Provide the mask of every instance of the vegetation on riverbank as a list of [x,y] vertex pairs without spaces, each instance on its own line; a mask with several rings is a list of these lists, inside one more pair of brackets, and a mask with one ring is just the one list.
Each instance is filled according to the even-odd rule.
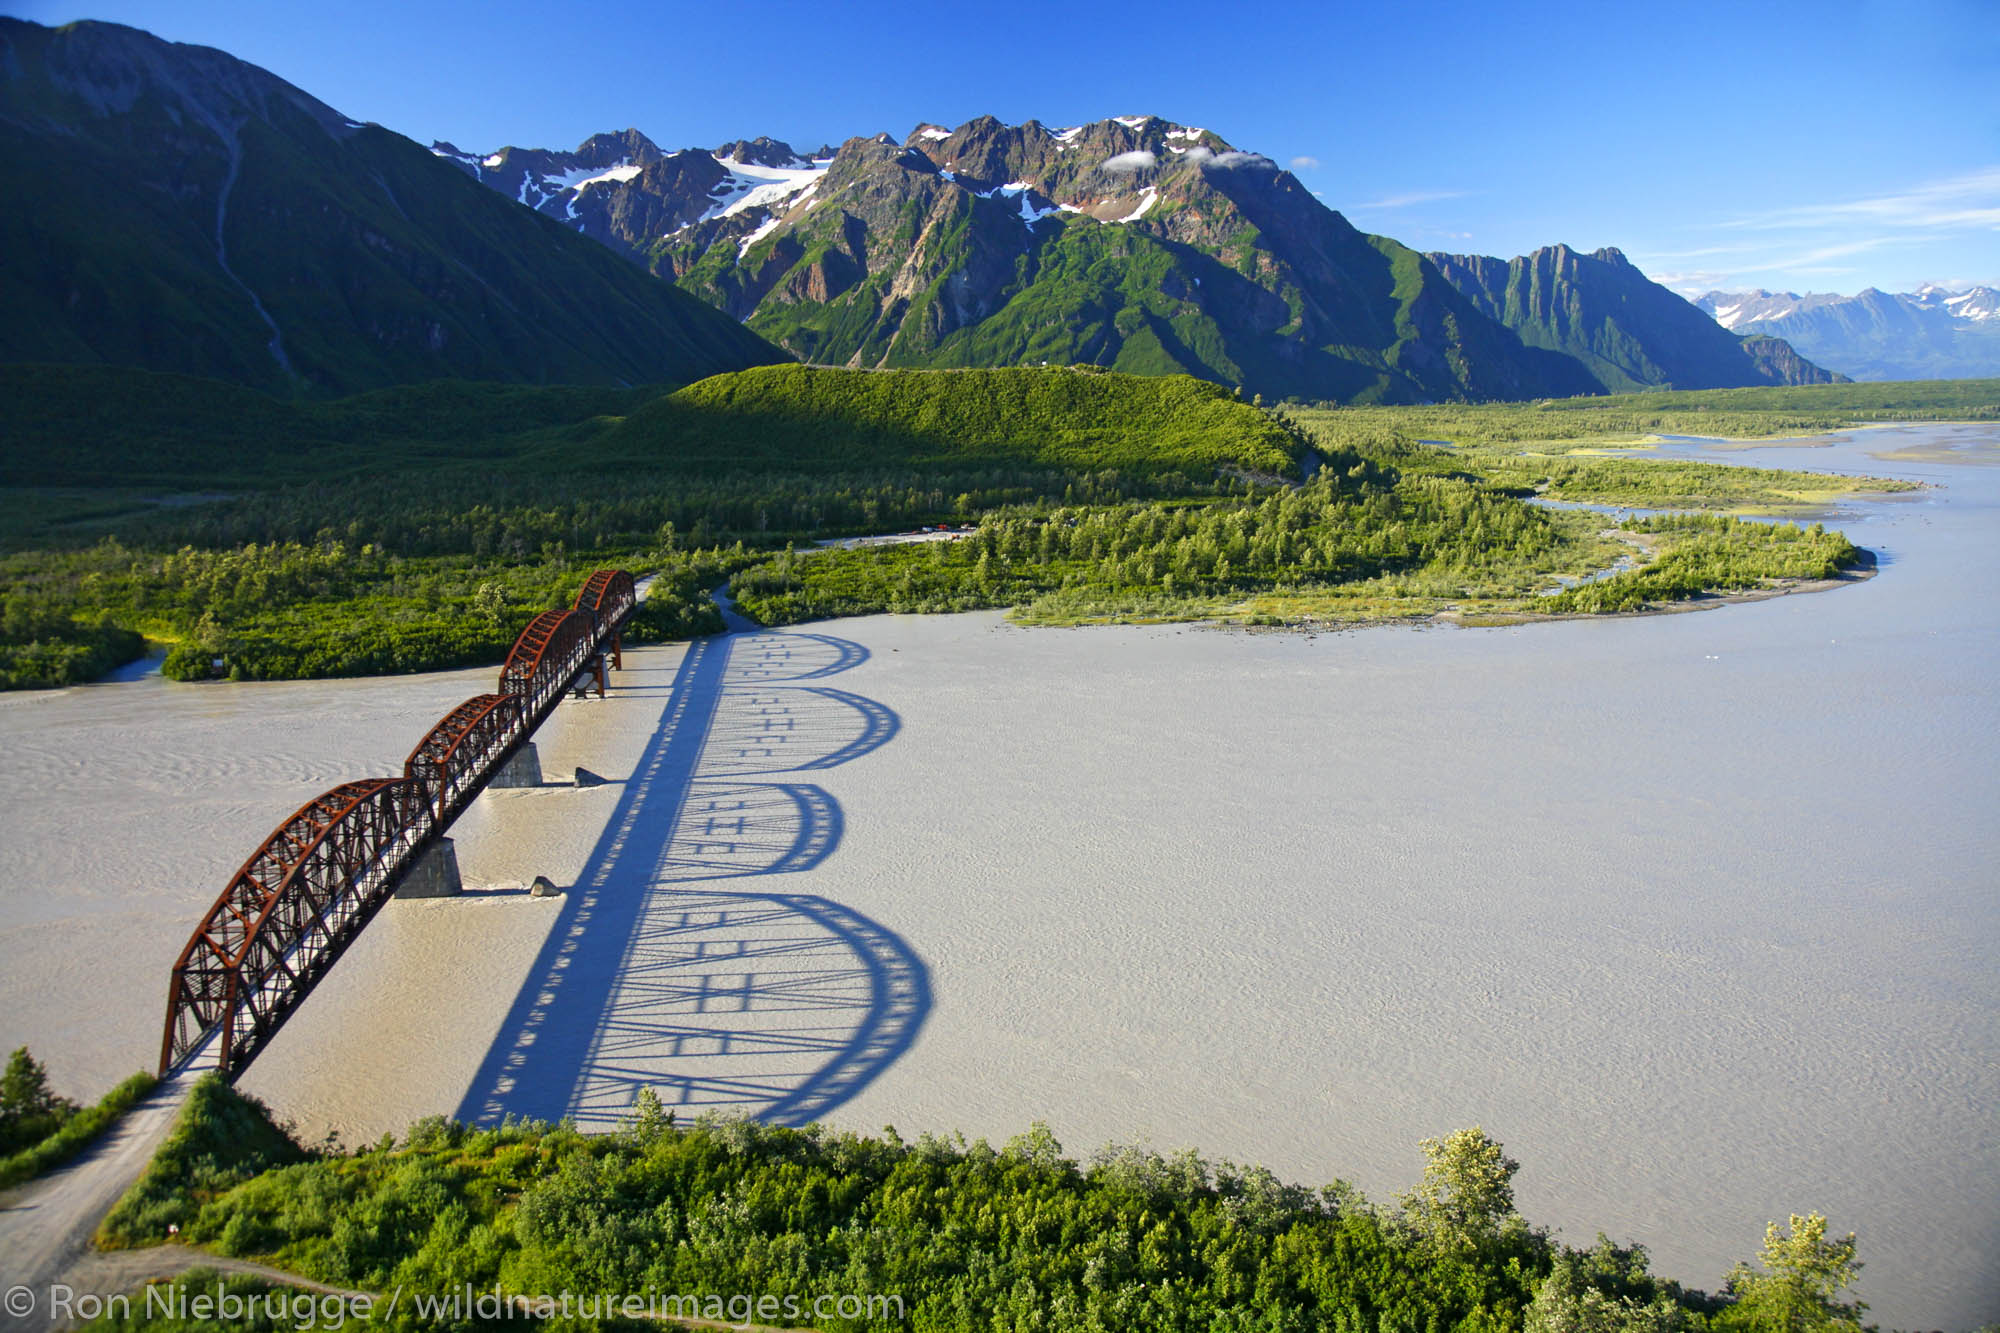
[[1310,425],[1329,443],[1446,441],[1464,448],[1559,446],[1553,453],[1584,443],[1636,445],[1668,435],[1737,439],[1766,439],[1818,434],[1875,421],[2000,421],[2000,380],[1950,380],[1677,391],[1668,390],[1511,403],[1455,403],[1391,408],[1288,404],[1280,410],[1286,417]]
[[207,1204],[262,1173],[311,1159],[313,1155],[292,1140],[261,1103],[236,1091],[217,1074],[197,1080],[173,1129],[139,1177],[100,1224],[93,1240],[102,1248],[117,1249],[162,1241],[192,1221]]
[[[1621,430],[1781,433],[1843,425],[1861,411],[1971,416],[2000,398],[2000,384],[1711,391],[1537,403],[1261,412],[1208,383],[1073,370],[854,372],[785,366],[718,377],[676,392],[426,383],[331,401],[277,401],[229,385],[101,367],[0,367],[0,390],[25,408],[9,425],[19,444],[0,465],[0,567],[0,687],[56,686],[94,678],[143,652],[143,635],[166,647],[169,676],[264,679],[423,670],[497,662],[526,617],[567,600],[583,571],[612,563],[661,576],[634,637],[674,639],[718,627],[706,591],[737,571],[744,608],[771,624],[866,611],[1014,607],[1027,623],[1199,618],[1298,623],[1551,610],[1536,598],[1631,553],[1598,519],[1529,509],[1524,496],[1650,508],[1802,513],[1853,491],[1905,488],[1907,483],[1564,452]],[[980,525],[975,544],[787,557],[787,544],[950,521]],[[1757,527],[1701,555],[1724,589],[1775,576],[1753,546],[1787,540]],[[1618,583],[1619,594],[1650,600],[1687,585],[1687,561],[1645,584]],[[1692,531],[1660,532],[1645,544],[1662,556]]]
[[[1406,429],[1336,413],[1307,412],[1287,414],[1300,433],[1324,450],[1362,448],[1408,475],[1453,476],[1476,480],[1502,493],[1625,507],[1695,509],[1776,514],[1810,513],[1848,495],[1920,491],[1919,484],[1900,480],[1630,456],[1600,456],[1601,450],[1564,451],[1585,437],[1602,446],[1597,436],[1524,438],[1480,433],[1490,427],[1475,424],[1466,428],[1466,441],[1447,444],[1410,436]],[[1411,413],[1462,414],[1475,422],[1490,410],[1483,408],[1399,409]],[[1441,429],[1452,423],[1438,420],[1433,426]]]
[[[1607,1242],[1571,1249],[1517,1214],[1511,1182],[1519,1166],[1476,1127],[1423,1143],[1423,1179],[1396,1202],[1373,1202],[1342,1181],[1316,1189],[1285,1183],[1264,1168],[1114,1146],[1079,1164],[1039,1125],[996,1149],[981,1141],[786,1129],[708,1118],[682,1127],[644,1092],[625,1131],[596,1137],[532,1122],[475,1130],[436,1117],[360,1151],[308,1154],[287,1144],[256,1107],[213,1079],[199,1091],[154,1168],[106,1223],[107,1238],[126,1245],[161,1239],[176,1225],[180,1239],[348,1290],[401,1293],[406,1319],[418,1293],[493,1292],[529,1298],[564,1292],[695,1296],[694,1315],[743,1320],[731,1296],[813,1299],[864,1294],[896,1298],[872,1312],[760,1320],[830,1329],[1283,1329],[1641,1330],[1668,1333],[1855,1328],[1860,1309],[1839,1299],[1856,1267],[1852,1238],[1832,1239],[1817,1214],[1771,1232],[1762,1269],[1740,1267],[1714,1297],[1650,1273],[1644,1250]],[[100,1328],[170,1328],[179,1324],[106,1321]],[[422,1327],[476,1327],[476,1319],[443,1319]],[[584,1319],[549,1326],[614,1327]]]
[[[1301,487],[1192,504],[1078,508],[1024,507],[989,516],[966,539],[777,555],[740,572],[731,586],[742,610],[769,625],[857,614],[1011,607],[1026,624],[1216,620],[1253,624],[1320,624],[1420,618],[1447,612],[1470,618],[1628,611],[1702,595],[1826,578],[1859,562],[1861,553],[1836,532],[1712,516],[1662,516],[1607,528],[1601,515],[1525,505],[1467,480],[1435,476],[1411,478],[1357,459],[1348,470],[1329,468]],[[1647,562],[1630,572],[1581,581],[1637,553]]]
[[[707,593],[759,549],[791,540],[974,517],[997,507],[1050,499],[1097,504],[1243,490],[1235,477],[1291,469],[1294,438],[1279,424],[1210,383],[1059,370],[966,371],[895,375],[824,371],[716,378],[678,393],[428,383],[327,402],[272,400],[233,386],[100,367],[0,368],[0,387],[27,407],[0,477],[45,484],[4,494],[11,554],[0,557],[0,687],[59,686],[92,679],[142,653],[142,634],[166,646],[165,674],[175,679],[327,677],[434,669],[498,662],[526,618],[568,601],[582,572],[613,564],[658,577],[631,636],[638,643],[719,630]],[[138,482],[186,489],[149,498]]]
[[768,624],[882,611],[959,610],[985,606],[1026,606],[1025,616],[1043,621],[1113,619],[1135,598],[1148,599],[1160,618],[1197,618],[1258,591],[1333,587],[1415,570],[1448,582],[1460,596],[1507,590],[1524,596],[1593,552],[1576,520],[1494,495],[1467,482],[1435,477],[1406,481],[1358,456],[1347,455],[1303,485],[1196,503],[1085,507],[1023,507],[988,516],[967,540],[782,555],[739,573],[732,587],[742,609]]
[[1705,594],[1734,592],[1782,583],[1831,579],[1861,562],[1861,552],[1840,533],[1826,531],[1822,525],[1752,524],[1711,515],[1677,514],[1631,520],[1623,525],[1623,531],[1665,539],[1659,554],[1642,567],[1571,587],[1547,599],[1541,609],[1554,614],[1626,612],[1682,601]]
[[154,1088],[158,1080],[148,1072],[135,1073],[89,1107],[79,1107],[49,1090],[45,1072],[24,1047],[14,1051],[0,1080],[0,1190],[20,1184],[73,1158]]

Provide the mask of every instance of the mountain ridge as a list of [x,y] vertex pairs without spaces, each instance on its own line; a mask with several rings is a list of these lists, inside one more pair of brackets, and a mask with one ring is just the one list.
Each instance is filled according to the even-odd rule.
[[0,164],[48,186],[0,208],[0,240],[17,259],[0,276],[0,358],[110,362],[226,378],[265,390],[337,393],[431,378],[615,384],[674,381],[791,358],[859,369],[1081,364],[1151,375],[1184,373],[1270,399],[1371,403],[1560,397],[1633,387],[1784,382],[1820,374],[1781,341],[1737,341],[1607,251],[1584,262],[1562,246],[1539,295],[1510,305],[1483,261],[1423,253],[1356,228],[1275,162],[1207,130],[1144,114],[1057,128],[980,116],[953,128],[923,121],[901,140],[880,133],[806,151],[761,135],[706,149],[666,150],[635,128],[592,135],[574,150],[423,148],[383,127],[360,123],[228,53],[167,43],[135,29],[90,22],[54,30],[10,18],[0,30]]
[[[1730,340],[1683,301],[1630,271],[1678,326],[1667,342],[1708,347],[1667,354],[1671,375],[1646,355],[1604,356],[1587,344],[1508,325],[1504,308],[1440,270],[1441,260],[1359,231],[1269,158],[1239,149],[1211,130],[1143,114],[1056,128],[979,116],[955,128],[921,121],[901,140],[879,133],[806,154],[769,138],[753,161],[738,143],[628,159],[609,177],[596,158],[564,154],[508,148],[482,159],[436,144],[490,188],[511,192],[724,310],[805,360],[852,366],[945,366],[1080,361],[1149,373],[1189,373],[1273,397],[1374,401],[1561,396],[1664,384],[1721,387],[1825,378],[1783,344]],[[517,155],[541,173],[531,180],[512,174]]]
[[1506,261],[1488,256],[1433,253],[1426,256],[1483,311],[1516,332],[1526,344],[1576,357],[1612,392],[1667,386],[1687,388],[1834,382],[1837,377],[1808,362],[1776,338],[1747,339],[1724,329],[1689,301],[1645,277],[1618,249],[1609,246],[1587,254],[1560,243]]
[[651,281],[564,227],[505,206],[399,134],[352,120],[274,75],[213,48],[174,44],[125,26],[85,21],[58,29],[0,17],[0,167],[39,186],[0,205],[0,357],[10,361],[104,362],[216,377],[268,391],[337,393],[433,378],[584,383],[689,381],[719,371],[786,359],[782,353],[697,301]]
[[1886,293],[1870,286],[1857,294],[1772,292],[1760,288],[1745,292],[1709,291],[1694,302],[1729,330],[1784,338],[1812,358],[1862,380],[1904,380],[1930,378],[1979,378],[2000,375],[2000,289],[1975,285],[1960,290],[1928,283],[1913,293]]

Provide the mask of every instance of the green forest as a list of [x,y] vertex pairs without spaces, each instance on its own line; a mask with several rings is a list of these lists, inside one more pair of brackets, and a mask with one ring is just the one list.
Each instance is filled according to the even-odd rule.
[[[745,611],[772,625],[846,613],[1009,607],[1026,623],[1213,618],[1255,624],[1624,611],[1850,568],[1858,556],[1838,535],[1769,527],[1617,529],[1597,516],[1521,504],[1527,498],[1671,509],[1810,515],[1840,494],[1909,484],[1644,458],[1629,447],[1665,430],[1761,436],[1840,426],[1863,416],[1968,417],[1993,410],[2000,386],[1981,382],[1661,393],[1538,403],[1267,411],[1212,383],[1072,368],[890,372],[771,367],[715,377],[675,391],[425,383],[329,400],[281,400],[217,382],[106,367],[0,367],[9,448],[0,452],[0,688],[56,687],[95,679],[155,647],[173,678],[278,679],[413,671],[498,662],[522,621],[571,593],[580,574],[608,564],[661,575],[636,636],[675,639],[719,626],[707,594],[733,577]],[[969,541],[812,553],[815,541],[947,523],[975,529]],[[1657,571],[1561,590],[1636,553],[1657,561],[1700,544]]]
[[[1261,1330],[1721,1333],[1859,1329],[1865,1309],[1849,1292],[1860,1267],[1855,1236],[1835,1237],[1818,1213],[1772,1223],[1755,1263],[1738,1264],[1712,1295],[1650,1272],[1646,1251],[1604,1239],[1578,1249],[1518,1214],[1512,1183],[1520,1165],[1477,1126],[1423,1142],[1412,1155],[1413,1188],[1393,1200],[1371,1200],[1350,1184],[1290,1185],[1263,1167],[1112,1145],[1079,1163],[1038,1123],[996,1149],[983,1140],[772,1127],[711,1116],[683,1126],[646,1091],[622,1131],[598,1136],[536,1122],[475,1129],[434,1117],[359,1150],[304,1150],[214,1075],[200,1083],[156,1160],[102,1224],[98,1243],[116,1249],[176,1239],[348,1291],[379,1294],[366,1327],[607,1329],[658,1326],[593,1316],[548,1317],[558,1292],[675,1295],[687,1317],[828,1329]],[[427,1316],[425,1299],[467,1288],[519,1298],[508,1318]],[[187,1328],[134,1305],[89,1326],[122,1330]],[[239,1293],[272,1289],[270,1279],[230,1278]],[[838,1299],[874,1295],[872,1311]]]

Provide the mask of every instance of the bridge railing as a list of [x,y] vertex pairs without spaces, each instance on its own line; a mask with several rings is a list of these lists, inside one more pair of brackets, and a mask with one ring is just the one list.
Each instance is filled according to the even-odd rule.
[[233,876],[191,936],[172,969],[161,1060],[164,1075],[219,1031],[219,1067],[233,1079],[263,1048],[395,890],[400,880],[545,718],[581,673],[601,663],[607,643],[616,654],[622,628],[636,604],[635,584],[625,571],[599,571],[587,581],[572,610],[544,612],[523,629],[502,669],[499,694],[478,696],[458,706],[427,733],[407,759],[403,776],[347,782],[309,801],[277,828]]

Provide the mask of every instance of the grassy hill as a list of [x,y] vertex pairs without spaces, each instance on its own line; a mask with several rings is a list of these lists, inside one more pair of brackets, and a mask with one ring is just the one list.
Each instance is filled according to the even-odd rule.
[[1089,470],[1180,471],[1211,475],[1218,466],[1271,474],[1293,473],[1296,447],[1283,427],[1219,386],[1185,376],[1153,378],[1066,367],[880,372],[790,366],[758,368],[711,378],[640,407],[591,446],[597,459],[702,471],[789,469],[833,471],[909,466],[930,467],[1004,462]]
[[513,385],[444,380],[382,389],[331,400],[279,398],[219,381],[110,366],[0,365],[0,487],[173,488],[207,492],[392,477],[404,483],[446,475],[484,492],[503,480],[600,478],[632,469],[673,476],[957,469],[1009,465],[1095,470],[1291,473],[1296,445],[1284,427],[1218,386],[1186,377],[1140,377],[1063,368],[920,372],[870,372],[789,366],[719,375],[681,389]]

